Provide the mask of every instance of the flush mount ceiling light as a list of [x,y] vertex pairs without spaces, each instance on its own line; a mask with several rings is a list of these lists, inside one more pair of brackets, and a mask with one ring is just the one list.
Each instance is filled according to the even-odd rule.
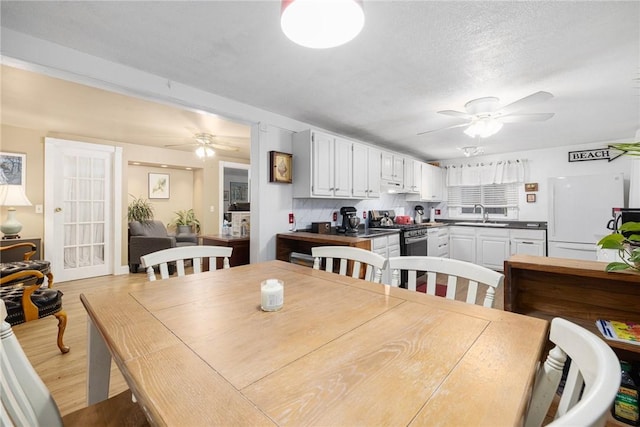
[[281,0],[281,28],[285,35],[294,42],[302,46],[312,48],[329,48],[338,46],[348,42],[357,36],[364,26],[364,14],[361,0]]
[[473,146],[467,146],[469,147],[457,148],[462,151],[465,157],[469,157],[478,155],[483,153],[484,152],[482,148],[481,147]]

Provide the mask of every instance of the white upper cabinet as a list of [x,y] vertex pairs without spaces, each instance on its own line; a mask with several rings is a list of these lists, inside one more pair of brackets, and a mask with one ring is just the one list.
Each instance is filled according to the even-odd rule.
[[380,191],[381,155],[380,150],[361,144],[353,143],[353,197],[358,198],[380,198]]
[[293,197],[299,198],[322,197],[332,198],[337,197],[351,197],[352,187],[352,142],[348,140],[313,130],[308,130],[294,134],[293,141]]
[[405,158],[404,163],[404,181],[403,179],[404,190],[402,190],[406,193],[413,193],[418,194],[421,192],[422,182],[422,162],[407,158]]
[[424,162],[422,165],[422,178],[421,199],[427,201],[439,201],[443,200],[444,190],[444,183],[443,172],[441,168]]
[[342,199],[351,198],[364,199],[380,197],[381,172],[381,153],[379,149],[325,133],[313,130],[308,130],[294,134],[293,139],[293,198],[338,198]]
[[401,187],[403,180],[404,158],[402,157],[390,152],[382,152],[381,157],[381,179],[390,183],[399,183]]

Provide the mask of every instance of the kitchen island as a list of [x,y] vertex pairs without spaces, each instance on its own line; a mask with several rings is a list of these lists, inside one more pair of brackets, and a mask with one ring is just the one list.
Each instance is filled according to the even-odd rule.
[[[204,235],[200,237],[201,245],[205,245],[229,247],[233,248],[232,254],[229,260],[231,267],[242,265],[249,264],[249,256],[250,236],[227,235],[217,234],[215,235]],[[204,270],[209,271],[209,262],[208,258],[204,258]],[[217,267],[218,269],[222,268],[222,258],[217,260]]]
[[[591,261],[524,255],[514,255],[504,262],[505,280],[504,306],[505,310],[542,318],[547,320],[558,316],[579,324],[602,338],[595,324],[597,319],[625,321],[640,323],[640,273],[628,271],[605,272],[606,262]],[[640,360],[640,345],[629,344],[610,340],[604,341],[611,346],[621,359],[630,360]]]
[[349,246],[356,247],[368,250],[372,250],[371,238],[391,234],[396,234],[400,231],[391,229],[389,230],[349,235],[333,232],[329,234],[324,234],[302,231],[277,234],[276,239],[276,259],[288,262],[290,261],[291,253],[296,253],[310,255],[312,247],[319,246]]

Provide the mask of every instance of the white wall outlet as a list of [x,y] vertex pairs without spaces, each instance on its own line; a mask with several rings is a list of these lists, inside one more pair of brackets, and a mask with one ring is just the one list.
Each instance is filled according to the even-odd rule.
[[35,207],[35,213],[40,214],[44,213],[43,212],[43,205],[41,204],[36,204]]
[[211,205],[210,208],[210,212],[213,213],[214,213],[215,210],[214,205]]

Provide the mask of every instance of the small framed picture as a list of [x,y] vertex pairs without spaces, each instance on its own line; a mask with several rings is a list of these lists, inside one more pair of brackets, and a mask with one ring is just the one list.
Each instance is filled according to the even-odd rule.
[[292,183],[292,154],[285,153],[274,151],[270,151],[270,173],[269,180],[270,182],[287,183]]
[[149,195],[149,199],[170,199],[170,174],[150,173],[148,175]]
[[537,192],[538,190],[538,183],[525,183],[525,191],[528,192]]
[[526,197],[528,203],[535,203],[536,201],[536,195],[534,194],[527,194]]
[[0,185],[16,185],[25,186],[26,176],[26,154],[16,153],[0,152]]

